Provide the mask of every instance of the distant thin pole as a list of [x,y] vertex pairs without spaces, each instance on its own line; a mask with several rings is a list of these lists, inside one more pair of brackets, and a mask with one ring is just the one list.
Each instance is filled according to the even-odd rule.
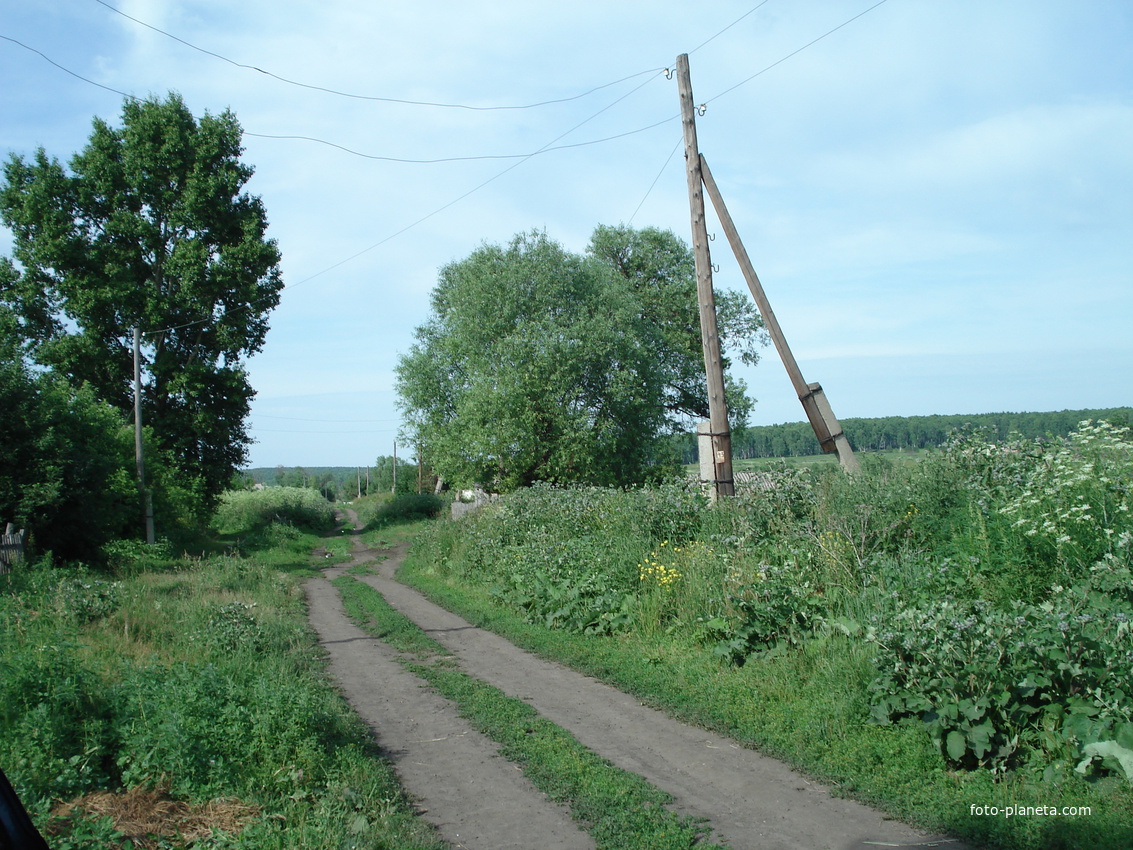
[[391,493],[396,495],[397,477],[397,445],[395,441],[393,448],[393,472]]
[[417,492],[420,496],[422,492],[423,486],[423,466],[422,445],[420,441],[418,441],[417,448],[418,465],[417,482]]
[[155,534],[152,495],[145,485],[143,435],[141,392],[140,344],[141,336],[140,328],[135,327],[133,331],[134,402],[135,429],[136,471],[139,498],[142,506],[145,526],[146,543],[152,546],[155,542]]

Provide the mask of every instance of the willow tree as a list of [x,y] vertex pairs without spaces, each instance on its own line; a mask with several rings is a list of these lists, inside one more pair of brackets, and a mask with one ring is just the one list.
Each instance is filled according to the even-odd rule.
[[4,289],[7,306],[18,318],[25,354],[78,386],[89,385],[100,398],[125,411],[132,406],[132,329],[138,326],[145,335],[145,418],[160,446],[175,462],[183,482],[198,492],[198,509],[207,510],[245,459],[250,440],[245,424],[254,392],[246,376],[246,359],[263,347],[269,311],[278,303],[281,284],[278,245],[266,237],[267,217],[261,200],[243,190],[254,170],[240,160],[242,129],[231,111],[196,119],[176,93],[164,99],[126,100],[119,128],[96,118],[88,144],[64,166],[41,148],[29,159],[13,154],[5,165],[0,194],[0,216],[12,233],[18,281]]
[[[663,377],[665,411],[674,430],[694,428],[694,422],[710,418],[700,324],[694,258],[686,243],[670,231],[649,227],[637,229],[627,226],[597,226],[588,245],[588,254],[610,265],[626,283],[657,333],[654,354]],[[769,343],[762,321],[749,295],[728,290],[717,290],[715,297],[729,418],[734,429],[745,425],[755,402],[747,395],[746,383],[731,372],[732,355],[737,355],[743,363],[754,366],[759,361],[759,348]]]
[[[672,471],[676,460],[666,436],[707,405],[704,370],[700,352],[692,262],[684,245],[670,233],[657,240],[656,251],[645,251],[638,231],[600,232],[592,250],[584,255],[572,254],[540,232],[519,235],[507,246],[485,245],[465,259],[444,267],[432,295],[432,312],[396,369],[399,403],[427,460],[440,475],[456,484],[477,482],[503,490],[539,481],[620,485],[638,483]],[[618,245],[626,262],[619,266],[612,258]],[[630,268],[630,257],[640,260],[640,275]]]

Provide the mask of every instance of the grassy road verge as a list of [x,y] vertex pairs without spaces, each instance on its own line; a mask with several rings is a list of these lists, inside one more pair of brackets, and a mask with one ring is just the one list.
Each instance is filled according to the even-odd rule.
[[198,558],[160,557],[141,547],[120,546],[111,572],[32,565],[0,578],[0,763],[53,848],[132,847],[261,848],[409,848],[441,850],[432,828],[415,817],[391,767],[379,756],[370,733],[326,677],[324,656],[308,626],[301,583],[312,574],[310,551],[323,547],[318,566],[344,558],[348,539],[326,538],[285,525],[266,524],[231,532],[226,542],[242,553]]

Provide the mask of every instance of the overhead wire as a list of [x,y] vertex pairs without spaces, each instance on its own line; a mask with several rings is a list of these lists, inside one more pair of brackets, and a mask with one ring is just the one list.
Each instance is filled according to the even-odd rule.
[[[666,70],[659,68],[656,74],[535,151],[525,154],[501,156],[475,156],[426,161],[417,161],[374,156],[360,153],[324,140],[312,138],[308,140],[329,145],[361,157],[399,162],[436,162],[514,158],[518,161],[449,202],[394,232],[375,243],[322,270],[282,288],[290,290],[321,276],[383,245],[453,206],[534,157],[555,151],[588,146],[613,141],[647,131],[680,117],[675,115],[643,127],[600,139],[558,146],[554,143],[564,138],[638,91]],[[139,100],[136,96],[104,85],[74,72],[55,61],[42,52],[16,39],[0,35],[4,39],[35,53],[55,67],[84,82],[132,100]],[[217,321],[228,315],[228,310],[221,316],[211,316],[158,329],[146,330],[143,335],[151,336]],[[267,296],[235,309],[239,311],[247,310],[271,296]],[[244,130],[244,135],[265,138],[286,138],[253,133]]]
[[266,139],[308,141],[328,146],[361,158],[405,164],[439,164],[443,163],[513,159],[527,159],[547,153],[596,145],[620,139],[647,131],[673,120],[678,116],[672,116],[646,126],[614,135],[588,141],[555,146],[545,146],[533,152],[514,154],[475,155],[426,159],[401,158],[363,153],[320,138],[303,136],[261,134],[245,131],[244,136]]
[[570,102],[643,75],[659,72],[661,68],[647,69],[608,83],[602,84],[576,95],[519,105],[499,105],[481,106],[469,104],[424,101],[351,93],[289,79],[253,65],[238,62],[218,53],[203,48],[124,12],[104,0],[94,0],[99,4],[119,15],[190,48],[239,68],[254,71],[289,85],[351,99],[407,105],[476,111],[505,111],[524,110]]
[[13,43],[39,56],[53,66],[69,75],[89,84],[132,100],[137,100],[134,96],[90,79],[58,63],[38,49],[30,46],[19,40],[6,35],[0,34],[0,39]]
[[[291,289],[325,274],[386,243],[453,206],[516,168],[530,159],[543,153],[604,143],[646,131],[670,122],[679,116],[673,116],[641,128],[601,139],[559,146],[555,144],[651,82],[651,78],[538,149],[528,154],[484,155],[417,160],[365,154],[325,140],[309,137],[244,133],[252,137],[303,140],[327,145],[364,158],[391,162],[424,164],[478,160],[517,159],[514,163],[456,198],[370,246],[337,263],[284,288]],[[118,14],[200,52],[235,66],[255,71],[287,84],[346,98],[420,106],[481,111],[529,109],[577,100],[601,90],[638,77],[667,69],[648,70],[590,89],[575,96],[523,105],[486,106],[406,100],[394,98],[353,94],[288,79],[254,66],[241,64],[219,54],[206,50],[120,11],[102,0],[95,1]],[[705,103],[720,99],[795,56],[887,2],[880,1],[745,79],[709,98]],[[13,43],[37,55],[58,69],[83,82],[126,98],[136,100],[135,96],[88,78],[60,64],[42,52],[12,37],[0,35],[0,39]],[[390,428],[342,431],[269,429],[256,428],[259,433],[383,433],[394,430]],[[764,0],[689,52],[697,52],[765,5],[770,0]],[[630,221],[638,214],[680,146],[678,140],[632,215]],[[277,417],[261,414],[261,418],[270,418],[345,424],[390,421],[396,420],[321,420],[296,417]],[[196,321],[148,332],[156,334],[219,320],[223,317],[210,316]],[[237,310],[251,309],[256,302],[252,302]]]
[[882,5],[888,0],[880,0],[878,2],[856,15],[829,30],[806,44],[741,81],[708,99],[704,101],[705,105],[721,98],[790,59]]
[[[535,156],[548,151],[554,144],[596,118],[652,81],[651,78],[588,117],[546,144],[538,150],[524,157],[451,201],[368,247],[321,271],[307,277],[290,286],[294,288],[337,268],[377,248],[453,206],[521,165]],[[645,128],[631,132],[642,132],[673,120],[680,116],[674,116]]]
[[[530,159],[542,153],[548,152],[553,145],[621,102],[652,81],[650,78],[550,141],[540,149],[529,154],[452,200],[390,234],[377,242],[331,265],[292,284],[287,284],[284,289],[293,290],[299,286],[324,275],[383,245],[441,213],[518,167]],[[217,317],[209,317],[199,320],[156,330],[146,331],[147,336],[215,321]],[[622,136],[640,132],[675,120],[678,116],[673,116],[648,127],[633,131]],[[256,302],[252,302],[236,310],[246,310],[251,308]]]
[[696,47],[688,51],[688,55],[692,55],[710,43],[762,7],[767,4],[771,0],[763,0],[763,1],[733,21],[714,35]]
[[[670,117],[655,123],[611,136],[560,146],[545,146],[533,152],[513,154],[488,154],[431,158],[407,158],[365,153],[321,138],[299,135],[268,134],[253,132],[242,128],[242,134],[247,137],[275,140],[306,141],[331,147],[360,158],[402,164],[438,164],[454,162],[518,159],[523,160],[546,153],[601,144],[644,132],[674,119]],[[132,101],[142,100],[136,96],[95,81],[68,68],[41,51],[14,38],[0,34],[0,39],[13,43],[39,56],[54,67],[83,82],[121,96]],[[642,88],[644,84],[630,91],[630,95]],[[666,69],[657,69],[658,74]]]
[[[535,151],[527,154],[460,157],[432,160],[409,160],[363,154],[324,140],[308,137],[288,137],[249,133],[245,135],[267,138],[298,138],[329,145],[358,156],[400,162],[428,163],[482,159],[517,158],[516,162],[449,202],[365,248],[336,263],[285,287],[291,289],[317,278],[375,249],[446,210],[538,155],[556,150],[586,146],[615,140],[658,127],[679,117],[675,115],[642,128],[597,140],[560,146],[554,144],[596,118],[652,81],[652,77]],[[880,1],[752,75],[708,99],[704,103],[715,101],[748,83],[884,4],[887,0]],[[266,74],[287,83],[315,89],[319,88],[288,80],[253,66],[243,65],[220,55],[196,46],[124,13],[102,0],[95,0],[103,6],[140,24],[223,61]],[[132,99],[136,97],[89,79],[66,68],[39,51],[13,38],[0,35],[4,39],[37,54],[57,68],[87,83]],[[764,0],[694,49],[699,50],[770,1]],[[146,332],[156,334],[215,321],[222,317],[210,316],[199,320]],[[679,146],[678,142],[633,215],[637,214]],[[567,100],[574,100],[598,90],[650,72],[646,71],[596,88]],[[418,105],[457,107],[461,105],[414,102]],[[561,100],[544,102],[523,107],[497,107],[501,108],[532,108]],[[354,96],[332,90],[323,90],[334,95]],[[249,309],[258,302],[252,302],[237,310]],[[373,100],[391,100],[387,98],[362,97]],[[663,70],[668,77],[668,69],[657,69],[659,74]]]
[[673,147],[661,168],[647,190],[644,196],[628,219],[628,223],[632,224],[633,220],[650,195],[678,149],[679,149],[684,138],[678,138],[677,142]]

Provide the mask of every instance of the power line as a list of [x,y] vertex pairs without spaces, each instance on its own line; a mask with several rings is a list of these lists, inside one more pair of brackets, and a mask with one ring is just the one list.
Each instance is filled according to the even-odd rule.
[[579,94],[563,98],[551,99],[529,104],[479,106],[468,104],[421,101],[351,93],[289,79],[255,66],[238,62],[222,55],[198,46],[177,36],[121,11],[103,0],[94,0],[101,5],[119,15],[192,49],[239,68],[254,71],[289,85],[351,99],[407,105],[476,111],[505,111],[524,110],[574,101],[643,75],[659,72],[661,68],[648,69],[590,89]]
[[[440,207],[419,218],[371,245],[331,265],[292,284],[288,284],[283,288],[290,290],[332,271],[389,242],[453,206],[521,165],[530,159],[551,149],[554,144],[596,118],[647,85],[654,78],[650,78],[550,141],[540,149],[527,155],[476,186]],[[214,320],[214,316],[195,321],[159,330],[147,331],[145,335],[150,335],[192,326]],[[657,123],[610,139],[644,131],[679,118],[678,114]],[[249,309],[257,302],[253,302],[237,310]]]
[[695,53],[736,25],[766,4],[771,0],[764,0],[756,6],[745,13],[711,37],[693,49],[688,51],[689,56]]
[[[547,151],[557,142],[596,118],[649,83],[652,77],[552,140],[538,150],[526,156],[449,202],[364,249],[288,287],[293,288],[335,269],[377,248],[453,206],[516,168],[535,156]],[[679,118],[679,116],[673,116],[653,125],[632,132],[637,133]]]
[[677,142],[669,154],[660,170],[643,197],[629,218],[628,223],[633,224],[631,223],[646,201],[675,154],[681,145],[683,138],[678,138]]
[[790,53],[747,78],[703,102],[709,103],[722,97],[737,89],[807,49],[822,40],[884,4],[888,0],[881,0],[872,6],[821,35],[794,51]]
[[[295,283],[283,287],[287,289],[292,289],[323,275],[383,245],[451,207],[493,182],[537,155],[557,150],[586,146],[614,140],[645,131],[677,119],[680,115],[675,115],[642,128],[602,139],[593,141],[560,146],[554,146],[556,142],[564,138],[633,94],[650,82],[652,78],[637,86],[562,134],[549,142],[541,148],[531,153],[523,155],[509,155],[505,158],[518,158],[516,162],[449,202],[396,231],[375,243],[338,262]],[[800,53],[883,4],[888,0],[881,0],[872,6],[835,27],[745,79],[712,97],[706,103],[719,99]],[[5,39],[37,54],[56,67],[75,77],[98,87],[137,100],[134,96],[119,91],[95,82],[65,68],[52,60],[41,52],[7,36],[0,36]],[[210,316],[199,320],[152,331],[147,331],[147,335],[181,329],[224,318]],[[765,4],[768,0],[755,7],[696,48],[699,49],[726,31]],[[310,141],[319,142],[340,148],[345,151],[361,156],[366,156],[326,141],[311,138]],[[504,158],[497,156],[455,158],[453,159],[481,159]],[[129,17],[110,6],[101,0],[96,1],[119,14]],[[237,309],[240,310],[250,309],[257,301]],[[218,55],[216,57],[232,64],[239,64]],[[187,45],[203,52],[209,53],[192,45]],[[259,134],[246,133],[251,136],[258,136]],[[408,162],[408,160],[393,160],[401,162]],[[665,71],[668,76],[668,69],[658,69]],[[136,21],[148,27],[144,22]],[[452,160],[437,160],[441,161],[454,161]],[[251,68],[258,71],[262,69]],[[638,74],[633,77],[642,75]]]
[[[599,139],[559,146],[545,146],[534,152],[515,154],[490,154],[418,159],[364,153],[321,138],[299,135],[285,135],[257,133],[242,129],[243,136],[273,140],[306,141],[331,147],[360,158],[402,164],[439,164],[453,162],[517,159],[524,160],[546,153],[601,144],[644,132],[673,120],[676,115],[653,124]],[[13,43],[39,56],[56,68],[86,83],[119,95],[131,101],[140,101],[138,97],[92,80],[60,64],[39,50],[11,37],[0,35],[0,39]],[[644,87],[638,86],[614,103]],[[666,69],[658,69],[658,74]]]
[[328,146],[360,158],[404,164],[436,164],[454,162],[518,159],[528,159],[547,153],[596,145],[621,139],[653,129],[680,117],[674,115],[649,125],[614,135],[582,142],[549,147],[545,146],[533,152],[513,154],[474,155],[426,159],[417,159],[368,154],[316,137],[293,135],[279,135],[263,134],[245,131],[244,136],[264,139],[308,141]]
[[129,94],[97,82],[81,75],[69,69],[58,63],[42,52],[16,39],[4,35],[0,35],[0,39],[13,43],[29,51],[38,55],[50,64],[62,71],[80,80],[89,84],[132,100],[136,100],[137,98]]
[[[506,156],[518,161],[449,202],[405,226],[375,243],[322,270],[284,287],[290,290],[321,276],[383,245],[458,203],[506,174],[523,163],[536,156],[558,150],[583,147],[611,141],[644,132],[677,119],[679,115],[674,115],[653,124],[602,139],[559,146],[553,144],[564,138],[635,93],[661,74],[666,69],[659,69],[656,74],[549,142],[541,148],[528,154]],[[15,39],[4,36],[0,36],[42,57],[54,66],[83,81],[133,100],[139,100],[136,96],[102,85],[67,69],[41,52]],[[210,316],[196,320],[162,328],[145,331],[144,335],[149,336],[221,320],[229,314],[227,312],[220,317]],[[377,159],[393,159],[381,157],[371,157],[319,139],[309,140],[341,148],[346,152]],[[241,307],[237,311],[250,309],[265,298]],[[487,156],[460,158],[455,159],[491,159],[504,157]],[[244,131],[245,135],[258,137],[262,135]],[[265,138],[287,138],[283,137],[261,136]],[[410,160],[392,160],[402,162]]]

